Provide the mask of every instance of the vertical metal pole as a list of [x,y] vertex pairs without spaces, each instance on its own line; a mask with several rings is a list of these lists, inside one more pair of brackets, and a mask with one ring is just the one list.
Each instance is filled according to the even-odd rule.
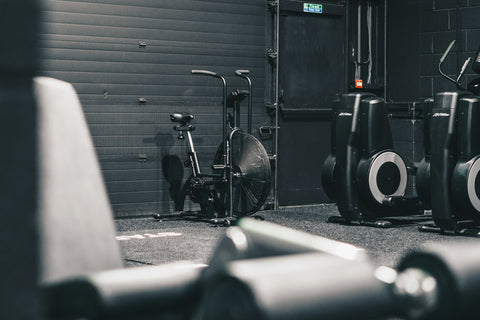
[[225,169],[223,172],[223,179],[225,180],[227,176],[226,173],[227,168],[228,164],[228,160],[227,145],[228,141],[227,134],[227,120],[228,122],[227,116],[228,118],[227,109],[227,84],[225,78],[221,76],[217,76],[221,79],[223,86],[223,118],[222,123],[223,127],[223,131],[222,136],[223,134],[223,164],[225,165]]
[[357,13],[357,61],[357,68],[356,73],[358,78],[361,79],[362,77],[361,70],[362,70],[361,66],[362,58],[362,32],[361,28],[362,16],[361,18],[362,12],[362,5],[361,0],[360,0],[358,4]]
[[190,132],[191,131],[187,131],[187,136],[190,149],[191,159],[190,159],[192,167],[192,172],[194,177],[196,177],[201,173],[197,155],[195,150],[194,147],[192,136]]
[[277,3],[276,13],[275,44],[276,59],[275,72],[275,135],[275,148],[274,146],[275,154],[274,186],[274,209],[277,210],[278,208],[278,158],[279,160],[278,152],[278,148],[279,140],[278,136],[279,128],[279,64],[280,58],[279,51],[279,42],[280,8],[280,0],[278,0]]
[[252,109],[253,109],[252,105],[253,97],[252,88],[252,84],[251,79],[247,76],[246,78],[248,82],[249,90],[248,112],[248,133],[251,134],[252,132]]
[[458,44],[457,47],[457,61],[456,70],[460,70],[459,69],[462,64],[463,57],[462,56],[462,34],[462,30],[461,32],[462,26],[462,20],[460,10],[460,0],[456,0],[456,21],[457,19],[456,26],[456,39]]
[[227,150],[228,154],[228,184],[229,210],[228,214],[232,219],[233,215],[233,176],[231,158],[232,160],[232,151],[231,144],[233,136],[237,129],[234,129],[230,134],[229,138],[228,139],[228,146]]
[[233,218],[233,196],[232,192],[233,188],[232,174],[231,161],[231,139],[232,135],[227,137],[227,125],[228,121],[227,102],[227,83],[225,78],[221,76],[218,77],[222,80],[223,86],[223,148],[224,164],[225,168],[223,172],[223,181],[228,180],[228,194],[229,204],[228,215]]
[[345,29],[345,33],[344,52],[345,56],[344,65],[345,70],[344,71],[345,76],[344,87],[344,91],[347,92],[348,90],[349,77],[350,73],[349,74],[350,62],[350,58],[349,58],[351,53],[350,46],[350,34],[349,30],[350,26],[349,22],[350,12],[349,6],[350,1],[346,1]]
[[384,1],[384,98],[386,102],[387,100],[387,75],[388,77],[387,68],[387,14],[388,10],[387,9],[388,1]]

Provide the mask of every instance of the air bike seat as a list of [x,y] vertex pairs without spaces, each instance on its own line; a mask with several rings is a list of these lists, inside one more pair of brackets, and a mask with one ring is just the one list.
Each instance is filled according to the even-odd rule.
[[172,122],[176,122],[181,124],[184,125],[188,123],[192,120],[194,119],[194,115],[189,113],[185,113],[175,112],[177,113],[172,113],[170,116],[170,118]]
[[331,141],[331,153],[325,161],[322,172],[322,184],[328,196],[335,200],[341,217],[332,217],[331,221],[352,223],[358,222],[379,227],[388,227],[392,223],[378,219],[385,217],[419,214],[423,212],[418,206],[417,197],[410,198],[405,196],[409,177],[415,170],[397,153],[393,149],[393,142],[385,100],[372,94],[355,92],[341,95],[333,104],[333,111]]

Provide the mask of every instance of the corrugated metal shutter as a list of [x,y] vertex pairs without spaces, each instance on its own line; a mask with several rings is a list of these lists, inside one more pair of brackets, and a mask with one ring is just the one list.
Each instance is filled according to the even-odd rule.
[[[190,69],[209,69],[229,76],[229,89],[245,88],[245,83],[234,75],[234,69],[250,69],[254,87],[254,124],[256,128],[266,119],[264,110],[265,46],[265,1],[255,0],[212,0],[208,1],[182,0],[98,0],[66,1],[47,0],[42,14],[42,74],[71,82],[78,92],[90,127],[113,207],[117,217],[172,211],[173,205],[169,192],[169,184],[162,176],[162,158],[173,154],[184,160],[185,142],[177,139],[168,115],[178,110],[196,114],[194,138],[202,169],[208,171],[221,138],[221,113],[222,91],[220,84],[216,79],[190,75]],[[184,180],[190,172],[184,169]],[[140,103],[138,99],[144,99],[147,103]]]

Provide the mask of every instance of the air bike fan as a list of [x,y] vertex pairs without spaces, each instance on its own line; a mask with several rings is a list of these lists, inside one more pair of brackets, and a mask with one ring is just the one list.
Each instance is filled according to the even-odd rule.
[[[230,136],[231,171],[232,175],[231,180],[231,200],[227,198],[227,208],[232,200],[231,213],[237,217],[251,215],[258,211],[264,203],[270,190],[271,180],[271,170],[268,156],[262,144],[253,136],[240,130],[233,130]],[[218,184],[215,188],[217,194],[220,199],[225,199],[227,192],[225,188],[225,184]],[[222,158],[222,146],[220,146],[216,154],[214,162],[215,165],[221,164]]]

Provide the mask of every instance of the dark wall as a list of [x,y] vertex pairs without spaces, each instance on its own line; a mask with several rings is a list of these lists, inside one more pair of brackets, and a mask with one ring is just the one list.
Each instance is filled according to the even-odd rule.
[[[437,92],[455,90],[455,86],[440,75],[437,68],[440,57],[452,40],[456,40],[456,46],[444,63],[443,70],[451,76],[455,76],[466,58],[474,55],[480,43],[480,0],[427,0],[417,1],[413,0],[401,1],[387,1],[388,13],[387,17],[388,25],[387,56],[387,99],[391,105],[404,110],[396,114],[402,119],[392,119],[391,124],[396,150],[409,161],[420,161],[423,157],[423,120],[412,112],[414,106],[413,101],[420,101],[425,98],[433,96]],[[467,68],[467,73],[463,80],[464,85],[474,77],[471,68]]]
[[[431,96],[436,92],[454,89],[454,85],[442,78],[437,71],[438,62],[443,52],[452,40],[457,40],[455,48],[445,62],[444,69],[449,75],[456,75],[466,57],[473,56],[480,44],[480,0],[425,0],[419,1],[409,0],[407,1],[388,1],[388,56],[388,97],[393,101],[411,101]],[[473,77],[472,71],[468,69],[464,84]]]
[[419,37],[421,16],[420,12],[421,2],[416,0],[398,1],[386,1],[387,7],[387,94],[386,99],[392,101],[402,101],[415,100],[419,94],[419,68],[420,64],[419,53],[420,41]]
[[[208,1],[180,0],[157,1],[147,0],[98,0],[66,1],[45,0],[45,8],[41,17],[43,29],[41,37],[42,58],[41,63],[42,74],[71,82],[78,92],[91,130],[111,201],[117,216],[149,214],[156,211],[166,212],[174,210],[169,190],[171,185],[163,176],[163,172],[175,172],[176,177],[188,177],[188,169],[174,167],[184,161],[185,141],[179,141],[173,131],[169,116],[170,112],[181,111],[195,113],[194,139],[202,168],[208,171],[221,138],[221,113],[222,93],[221,84],[217,79],[190,75],[191,69],[207,69],[229,76],[231,90],[240,87],[245,88],[245,81],[234,76],[235,69],[250,69],[254,88],[254,129],[265,121],[263,101],[264,95],[265,6],[262,0],[212,0]],[[162,169],[162,164],[173,167]]]
[[[420,94],[423,96],[430,96],[436,92],[455,89],[454,85],[442,78],[438,73],[437,68],[438,60],[441,54],[452,40],[456,39],[456,47],[452,54],[445,63],[445,71],[451,75],[456,75],[466,57],[475,55],[475,50],[480,46],[480,21],[478,18],[480,14],[480,2],[460,0],[456,1],[451,0],[435,1],[430,0],[423,3],[422,10],[423,19],[422,20],[420,37],[421,45],[420,73],[421,77],[420,88]],[[469,76],[464,78],[464,84],[469,79],[472,74],[469,67],[468,72]]]
[[0,266],[0,274],[5,275],[0,286],[0,319],[36,319],[40,310],[38,286],[40,279],[38,270],[40,265],[37,210],[39,206],[38,195],[39,172],[36,165],[37,149],[36,123],[37,113],[31,79],[38,72],[36,35],[39,23],[38,2],[34,0],[21,1],[5,0],[0,3],[0,32],[2,40],[0,47],[0,141],[3,155],[0,159],[0,238],[0,246],[2,254]]

